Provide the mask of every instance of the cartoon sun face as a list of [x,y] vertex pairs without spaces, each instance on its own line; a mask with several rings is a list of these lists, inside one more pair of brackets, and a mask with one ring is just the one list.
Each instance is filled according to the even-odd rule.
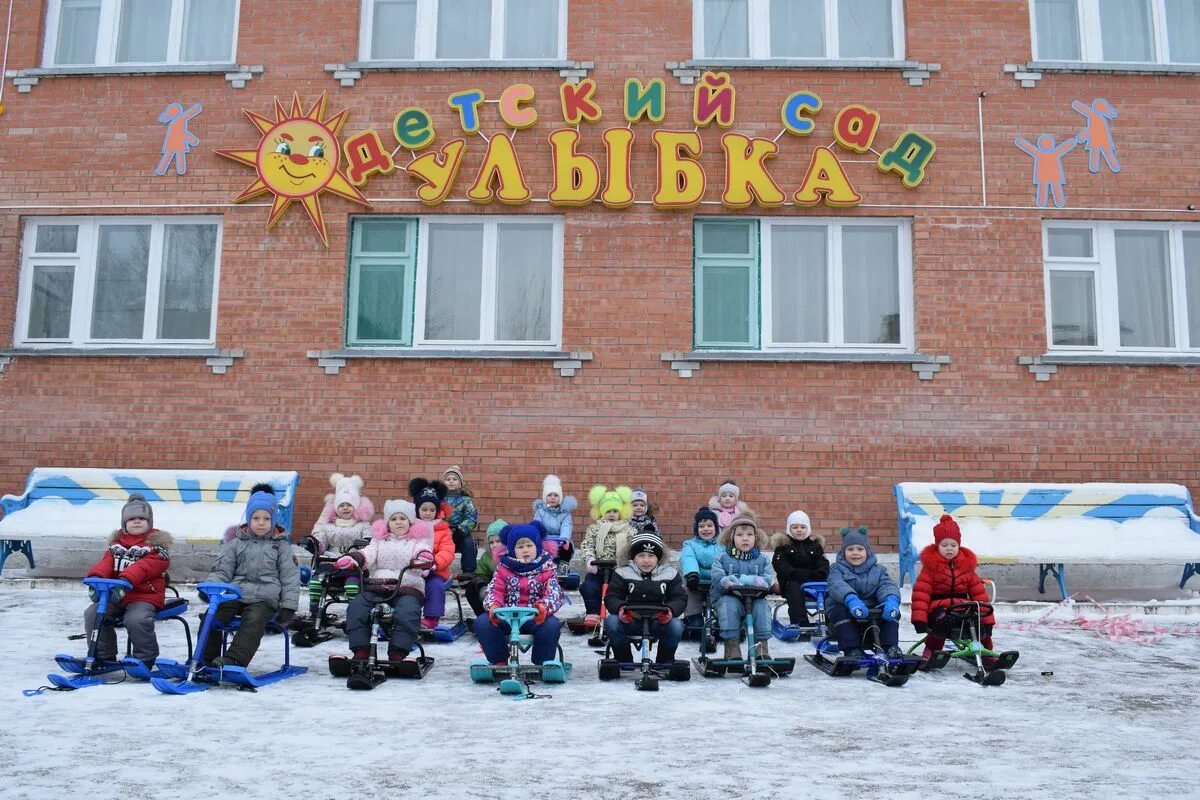
[[218,154],[254,168],[259,176],[234,201],[241,202],[265,193],[273,193],[274,199],[267,227],[272,228],[294,200],[299,201],[316,227],[326,248],[328,242],[319,196],[325,190],[369,207],[371,203],[339,171],[339,147],[337,136],[348,114],[345,110],[326,120],[322,120],[328,93],[323,93],[307,113],[303,113],[298,95],[294,95],[290,111],[279,100],[275,101],[276,118],[271,120],[248,111],[244,112],[263,136],[255,150],[217,150]]

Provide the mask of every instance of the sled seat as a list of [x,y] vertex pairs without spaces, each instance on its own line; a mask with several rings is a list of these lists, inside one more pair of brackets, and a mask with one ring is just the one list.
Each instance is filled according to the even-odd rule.
[[952,514],[962,530],[962,545],[971,549],[982,563],[1038,564],[1039,568],[1039,592],[1043,592],[1047,576],[1054,576],[1064,599],[1068,595],[1064,572],[1067,564],[1183,564],[1180,589],[1192,575],[1200,574],[1200,523],[1187,488],[1178,484],[1098,483],[1064,484],[900,483],[895,486],[900,557],[900,582],[913,577],[921,549],[933,542],[933,528],[943,513]]

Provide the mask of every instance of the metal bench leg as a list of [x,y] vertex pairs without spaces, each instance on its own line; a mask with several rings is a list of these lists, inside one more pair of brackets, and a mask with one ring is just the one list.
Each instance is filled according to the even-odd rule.
[[31,540],[21,540],[20,551],[24,554],[28,561],[31,569],[35,567],[35,564],[32,549],[32,544]]
[[8,556],[13,552],[10,540],[0,540],[0,574],[2,574],[4,564]]
[[1067,597],[1067,590],[1065,582],[1065,565],[1061,563],[1056,564],[1039,564],[1039,583],[1038,590],[1040,594],[1044,594],[1045,590],[1044,586],[1047,576],[1053,575],[1056,579],[1063,599]]
[[1184,589],[1186,583],[1192,575],[1200,574],[1200,563],[1185,564],[1179,586],[1180,590]]
[[1050,569],[1051,565],[1045,564],[1039,564],[1039,579],[1038,590],[1039,594],[1044,594],[1045,592],[1044,586],[1046,577]]
[[1065,564],[1058,564],[1055,572],[1058,582],[1062,598],[1065,600],[1068,596],[1065,580]]

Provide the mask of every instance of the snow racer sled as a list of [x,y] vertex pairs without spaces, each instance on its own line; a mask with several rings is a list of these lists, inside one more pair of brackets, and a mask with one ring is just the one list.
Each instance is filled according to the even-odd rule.
[[839,655],[840,651],[836,640],[830,636],[821,639],[816,646],[816,652],[804,656],[805,660],[827,674],[836,677],[844,677],[852,675],[859,670],[865,670],[868,678],[884,685],[898,687],[904,685],[920,664],[919,659],[909,656],[889,657],[879,642],[879,622],[882,618],[882,608],[872,608],[864,620],[850,620],[858,625],[861,632],[861,656]]
[[[292,625],[292,644],[299,647],[311,647],[334,638],[335,632],[343,629],[344,621],[329,612],[330,607],[338,605],[347,605],[357,594],[361,585],[349,579],[354,571],[338,570],[333,565],[342,556],[314,553],[311,568],[301,568],[302,584],[307,587],[309,600],[309,617],[295,621]],[[369,539],[357,539],[349,551],[360,549],[369,544]]]
[[607,617],[607,611],[604,603],[612,573],[617,567],[616,561],[596,559],[592,562],[597,568],[597,574],[602,583],[599,618],[598,623],[588,624],[585,618],[569,620],[566,625],[572,634],[579,635],[586,633],[592,633],[588,640],[588,646],[595,648],[607,648],[607,635],[604,628],[604,622]]
[[[980,641],[981,619],[993,615],[992,604],[974,601],[955,602],[945,609],[945,613],[931,628],[935,634],[947,638],[945,648],[935,653],[921,665],[922,672],[939,670],[946,666],[952,658],[960,658],[975,665],[975,673],[964,673],[963,677],[985,686],[1000,686],[1006,681],[1006,671],[1014,666],[1019,657],[1019,651],[1008,651],[998,652],[985,648]],[[926,641],[925,636],[908,650],[910,655],[923,646]]]
[[505,607],[494,610],[495,616],[510,626],[508,650],[509,654],[507,664],[494,666],[483,660],[473,661],[470,665],[470,676],[473,681],[479,683],[501,682],[498,688],[501,694],[516,697],[536,697],[529,688],[532,682],[539,679],[546,683],[564,683],[571,677],[572,665],[564,660],[561,645],[557,649],[558,659],[549,660],[540,665],[519,663],[521,653],[529,651],[533,645],[533,636],[520,633],[520,627],[537,616],[537,610],[530,607]]
[[[752,687],[759,688],[769,686],[772,678],[790,675],[795,667],[795,657],[781,658],[777,657],[757,658],[754,641],[753,602],[766,596],[768,588],[744,585],[733,587],[729,592],[742,602],[744,612],[742,626],[747,640],[747,659],[708,658],[705,647],[706,641],[701,642],[701,655],[693,661],[704,677],[722,677],[730,672],[742,675],[743,682]],[[706,638],[710,629],[706,624],[705,633]]]
[[468,619],[464,613],[461,587],[447,583],[444,590],[454,599],[457,610],[458,619],[449,625],[442,623],[431,629],[422,627],[419,632],[420,637],[426,640],[444,643],[451,643],[462,637],[471,627],[474,619]]
[[619,660],[611,642],[606,648],[605,657],[598,662],[598,676],[600,680],[607,681],[619,678],[623,672],[640,672],[640,676],[635,682],[635,688],[640,691],[658,691],[660,677],[672,681],[689,681],[691,676],[689,662],[685,660],[674,660],[669,663],[658,663],[650,660],[650,646],[658,641],[650,632],[650,623],[667,608],[660,605],[627,605],[627,610],[643,624],[641,632],[630,637],[637,642],[640,652],[640,662]]
[[814,638],[823,638],[828,632],[824,618],[824,606],[829,584],[824,581],[802,583],[801,588],[805,596],[805,604],[809,614],[809,619],[817,621],[805,626],[790,623],[786,625],[778,619],[779,611],[787,604],[783,603],[775,606],[772,619],[772,635],[782,641],[810,641]]

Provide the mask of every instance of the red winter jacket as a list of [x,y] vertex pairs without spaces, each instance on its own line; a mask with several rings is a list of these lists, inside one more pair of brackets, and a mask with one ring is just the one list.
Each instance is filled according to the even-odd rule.
[[110,536],[107,552],[87,573],[87,577],[116,578],[127,580],[133,587],[121,600],[123,606],[139,601],[151,603],[157,609],[163,608],[165,600],[166,574],[169,567],[169,549],[173,540],[169,533],[154,529],[142,535],[131,535],[119,529]]
[[450,568],[456,552],[451,529],[447,521],[453,509],[446,503],[442,503],[437,519],[432,523],[434,530],[434,549],[435,573],[448,582],[450,578]]
[[[973,601],[988,602],[985,586],[976,572],[978,561],[974,553],[962,546],[954,560],[948,561],[941,556],[936,544],[930,544],[921,551],[920,558],[923,568],[913,587],[911,602],[911,623],[927,623],[930,613],[939,608],[946,608],[957,602]],[[994,613],[982,619],[982,624],[995,625]]]

